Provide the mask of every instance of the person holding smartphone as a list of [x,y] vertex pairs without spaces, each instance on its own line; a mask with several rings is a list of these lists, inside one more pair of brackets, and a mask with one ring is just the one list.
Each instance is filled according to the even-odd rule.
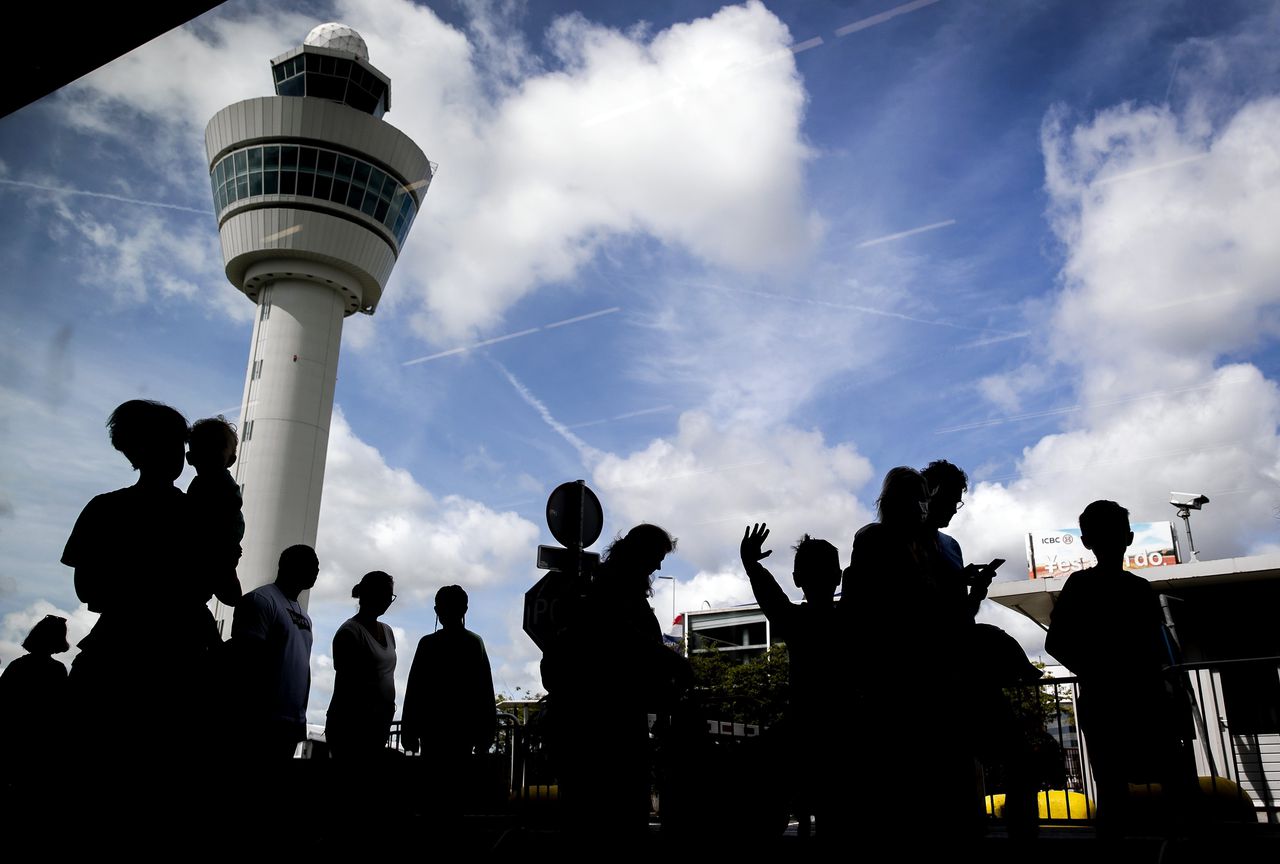
[[927,521],[927,527],[936,537],[937,553],[935,557],[936,577],[942,590],[964,606],[970,619],[974,618],[1003,559],[996,559],[986,565],[970,564],[965,566],[960,545],[954,538],[942,531],[964,505],[963,496],[967,489],[967,475],[962,469],[946,460],[935,460],[921,471],[929,486],[930,492]]

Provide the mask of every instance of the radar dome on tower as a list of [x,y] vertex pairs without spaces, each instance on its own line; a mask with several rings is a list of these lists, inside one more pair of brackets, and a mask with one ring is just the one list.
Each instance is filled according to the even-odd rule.
[[305,45],[348,52],[367,62],[369,58],[368,48],[364,40],[358,32],[349,26],[334,22],[318,25],[308,34],[303,43]]

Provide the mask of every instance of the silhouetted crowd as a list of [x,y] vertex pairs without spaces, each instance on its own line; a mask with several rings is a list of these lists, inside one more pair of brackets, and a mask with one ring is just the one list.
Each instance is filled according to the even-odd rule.
[[[51,615],[38,622],[0,678],[0,751],[7,799],[53,794],[74,771],[82,825],[104,839],[126,842],[142,825],[184,831],[286,806],[273,783],[305,737],[313,633],[301,596],[316,583],[320,562],[311,546],[284,548],[275,581],[242,594],[236,569],[245,528],[239,488],[229,470],[236,460],[236,429],[220,416],[193,425],[167,405],[135,399],[118,406],[107,423],[111,442],[139,473],[134,485],[95,497],[81,511],[62,554],[80,599],[99,616],[68,672],[52,655],[68,650],[66,619]],[[932,839],[972,835],[984,823],[976,763],[1001,777],[1010,836],[1032,838],[1038,825],[1037,789],[1063,781],[1044,766],[1062,765],[1039,711],[1028,711],[1015,694],[1042,676],[1013,638],[974,618],[1002,561],[966,565],[960,545],[944,531],[963,504],[968,476],[949,461],[935,461],[920,471],[902,466],[887,472],[877,504],[878,520],[856,531],[847,568],[834,544],[805,535],[795,547],[793,579],[805,602],[793,603],[764,565],[769,528],[761,523],[745,529],[739,551],[755,597],[790,656],[789,708],[784,726],[790,809],[825,842],[848,840],[857,826],[875,825],[888,836],[915,837],[926,814]],[[672,718],[689,710],[693,676],[687,660],[667,646],[649,601],[655,575],[677,542],[664,528],[642,523],[612,542],[595,568],[567,585],[543,658],[546,746],[553,758],[567,837],[613,844],[642,840],[648,828],[653,760],[651,714]],[[1126,509],[1097,500],[1080,515],[1082,539],[1099,563],[1070,577],[1056,604],[1045,647],[1080,679],[1076,710],[1097,781],[1102,829],[1124,830],[1132,783],[1161,784],[1170,818],[1180,818],[1194,782],[1185,707],[1163,670],[1170,664],[1157,597],[1147,581],[1122,569],[1125,548],[1133,541]],[[438,629],[419,641],[403,699],[400,742],[407,753],[420,752],[440,788],[462,789],[495,739],[495,698],[485,644],[465,626],[468,594],[452,584],[435,595]],[[324,738],[341,776],[343,812],[375,814],[389,792],[379,781],[396,706],[394,632],[381,618],[396,598],[393,576],[373,570],[350,590],[360,607],[332,639],[334,682]],[[229,640],[222,639],[208,606],[213,597],[234,610]],[[197,472],[185,493],[174,485],[186,460]],[[435,806],[461,816],[461,799],[443,794]]]

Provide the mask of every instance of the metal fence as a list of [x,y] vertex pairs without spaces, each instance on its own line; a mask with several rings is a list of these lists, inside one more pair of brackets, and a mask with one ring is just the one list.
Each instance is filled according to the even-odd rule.
[[[1200,811],[1218,820],[1280,823],[1277,793],[1280,789],[1280,658],[1269,658],[1182,664],[1168,668],[1168,680],[1191,715],[1185,724],[1190,733],[1188,760],[1194,760],[1200,795]],[[1040,824],[1082,824],[1096,817],[1097,783],[1089,761],[1089,740],[1076,723],[1078,678],[1052,678],[1006,690],[1012,705],[1039,712],[1031,734],[1057,751],[1052,777],[1037,778]],[[1006,781],[999,764],[983,764],[983,779],[988,815],[997,820],[1002,819]],[[1130,784],[1130,797],[1157,801],[1163,793],[1157,783]]]

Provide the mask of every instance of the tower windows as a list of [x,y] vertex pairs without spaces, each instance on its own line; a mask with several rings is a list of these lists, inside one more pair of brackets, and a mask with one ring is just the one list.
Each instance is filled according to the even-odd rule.
[[316,173],[322,175],[332,178],[336,166],[337,156],[335,152],[327,150],[318,150],[316,160]]
[[379,118],[386,112],[388,84],[377,75],[358,61],[309,51],[305,51],[273,66],[273,76],[277,95],[317,98],[338,102]]
[[322,148],[285,144],[245,148],[220,159],[210,172],[215,204],[219,213],[238,201],[256,196],[281,194],[324,199],[360,212],[384,225],[395,236],[397,243],[403,244],[416,213],[416,204],[411,193],[394,178],[375,166],[354,156]]

